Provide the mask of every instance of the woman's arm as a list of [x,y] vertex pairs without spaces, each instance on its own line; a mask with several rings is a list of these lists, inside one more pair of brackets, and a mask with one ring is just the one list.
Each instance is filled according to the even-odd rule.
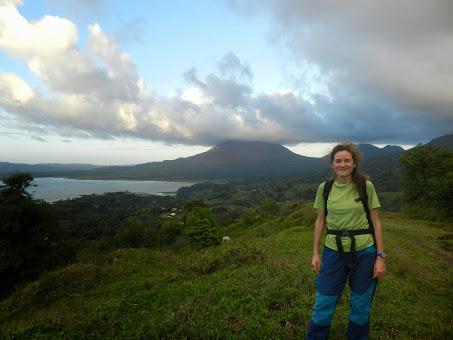
[[319,245],[322,233],[322,231],[325,225],[325,217],[324,212],[319,212],[315,224],[314,233],[313,254],[312,258],[311,265],[314,271],[318,274],[319,274],[320,268],[320,258],[318,248],[319,250]]
[[[379,209],[372,209],[370,212],[371,219],[373,223],[375,232],[376,248],[378,253],[384,252],[383,234],[379,214]],[[377,278],[379,279],[383,277],[385,273],[385,259],[379,256],[377,256],[374,268],[374,273],[373,278]]]

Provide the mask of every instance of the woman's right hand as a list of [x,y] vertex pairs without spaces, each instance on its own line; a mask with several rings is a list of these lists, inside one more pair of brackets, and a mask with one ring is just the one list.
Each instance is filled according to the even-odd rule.
[[320,270],[320,258],[319,254],[313,254],[312,260],[311,261],[311,265],[313,269],[316,273],[317,274],[319,274]]

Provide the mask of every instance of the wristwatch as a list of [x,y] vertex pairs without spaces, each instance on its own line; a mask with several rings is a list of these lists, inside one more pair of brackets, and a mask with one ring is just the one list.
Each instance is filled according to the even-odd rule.
[[377,256],[378,256],[384,259],[385,259],[386,255],[384,252],[379,253],[378,251]]

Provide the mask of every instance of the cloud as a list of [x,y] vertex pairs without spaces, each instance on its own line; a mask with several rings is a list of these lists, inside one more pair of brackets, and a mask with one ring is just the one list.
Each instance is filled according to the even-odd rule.
[[4,72],[0,73],[0,103],[7,112],[16,114],[17,119],[41,125],[48,125],[58,128],[70,128],[87,132],[92,135],[101,136],[124,134],[135,129],[136,123],[135,115],[142,115],[148,108],[148,99],[143,96],[144,87],[143,82],[137,75],[135,66],[128,55],[120,50],[113,39],[102,32],[98,24],[89,25],[89,34],[86,50],[82,52],[77,45],[78,32],[74,24],[62,18],[47,16],[33,24],[29,22],[12,6],[1,8],[0,25],[4,28],[0,37],[0,47],[8,53],[24,59],[30,70],[43,84],[51,95],[32,89],[25,80],[14,74]]
[[[417,29],[419,38],[406,27],[400,28],[397,23],[398,14],[405,18],[400,25],[412,27],[416,19],[404,17],[398,4],[389,4],[396,13],[385,17],[385,11],[364,2],[373,8],[338,6],[336,2],[270,1],[265,2],[289,48],[302,65],[315,65],[320,73],[309,76],[324,86],[309,87],[306,68],[293,78],[301,81],[299,90],[256,94],[252,86],[253,75],[252,68],[231,51],[219,59],[216,70],[200,75],[194,67],[183,74],[187,87],[175,95],[162,97],[150,94],[130,55],[123,51],[114,37],[104,32],[98,23],[88,25],[86,43],[80,46],[78,28],[69,20],[48,15],[34,22],[27,21],[13,4],[0,8],[0,48],[9,54],[24,61],[30,71],[41,83],[39,87],[33,87],[23,78],[11,72],[0,72],[0,107],[7,113],[7,125],[42,136],[48,133],[56,133],[68,138],[136,138],[171,143],[211,145],[227,139],[263,140],[288,144],[303,142],[330,142],[347,139],[363,142],[418,142],[453,131],[452,62],[440,52],[449,52],[451,35],[450,24],[425,9],[427,16],[425,24],[431,30]],[[261,7],[250,6],[249,13],[260,13]],[[416,18],[423,19],[417,8]],[[377,18],[367,15],[371,10]],[[378,19],[385,20],[386,25],[380,24]]]
[[6,6],[4,7],[11,6],[17,6],[22,4],[22,0],[0,0],[0,6]]
[[34,96],[34,92],[32,88],[23,80],[16,75],[11,73],[0,72],[0,105],[7,107],[22,106],[27,104]]
[[[277,120],[261,117],[250,83],[252,73],[248,65],[244,64],[231,52],[219,61],[219,73],[211,73],[200,79],[194,69],[187,71],[184,76],[190,87],[180,95],[166,98],[157,98],[146,93],[146,85],[139,77],[130,56],[122,51],[113,38],[104,33],[98,23],[88,26],[89,36],[84,50],[78,47],[77,30],[67,30],[66,41],[50,52],[32,48],[21,55],[34,75],[40,79],[51,95],[30,87],[25,80],[14,74],[0,74],[0,103],[7,112],[15,115],[15,127],[37,129],[46,126],[52,131],[57,131],[66,136],[86,135],[100,138],[133,137],[175,143],[206,145],[233,138],[246,139],[279,139],[278,135],[285,132]],[[15,10],[16,19],[32,30],[37,29]],[[69,21],[52,18],[63,27],[74,27]],[[4,45],[5,51],[10,52],[12,46]],[[28,91],[18,91],[19,86]],[[10,23],[5,19],[5,26]]]
[[206,78],[204,82],[198,79],[194,69],[193,69],[185,73],[185,79],[192,85],[196,86],[205,93],[206,96],[212,99],[213,104],[223,107],[233,107],[233,108],[245,105],[249,99],[252,89],[248,86],[229,79],[220,78],[217,74],[209,74]]
[[218,67],[220,71],[223,76],[229,76],[233,79],[244,78],[248,80],[252,80],[253,76],[250,66],[243,64],[239,59],[234,53],[230,52],[225,55],[218,63]]
[[[331,122],[329,133],[341,122],[340,127],[345,128],[354,139],[368,140],[387,139],[413,141],[453,132],[453,64],[451,56],[453,52],[453,22],[450,17],[453,12],[453,2],[446,0],[427,1],[420,0],[386,1],[334,1],[269,0],[248,2],[230,1],[235,9],[249,15],[269,15],[274,22],[275,32],[274,36],[284,43],[301,64],[315,65],[326,78],[329,97],[334,105],[328,105],[321,96],[315,104],[317,111]],[[394,126],[401,126],[400,132]],[[379,113],[379,119],[373,119]]]
[[66,49],[76,43],[77,39],[77,30],[74,24],[67,20],[62,18],[47,15],[37,22],[30,23],[18,12],[17,8],[12,5],[1,6],[0,17],[1,28],[0,33],[0,47],[10,54],[14,56],[25,58],[35,54],[46,55],[50,55]]
[[39,136],[35,136],[33,135],[30,137],[34,140],[41,142],[47,142],[45,139]]

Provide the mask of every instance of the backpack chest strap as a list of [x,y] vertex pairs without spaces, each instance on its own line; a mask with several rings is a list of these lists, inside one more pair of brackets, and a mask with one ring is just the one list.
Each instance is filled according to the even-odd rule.
[[327,234],[335,235],[335,238],[338,250],[340,254],[340,256],[343,256],[344,252],[343,246],[341,241],[341,237],[349,237],[351,241],[351,246],[350,250],[351,252],[355,252],[356,250],[355,243],[355,236],[358,235],[372,234],[372,231],[370,229],[348,230],[337,230],[327,229]]

